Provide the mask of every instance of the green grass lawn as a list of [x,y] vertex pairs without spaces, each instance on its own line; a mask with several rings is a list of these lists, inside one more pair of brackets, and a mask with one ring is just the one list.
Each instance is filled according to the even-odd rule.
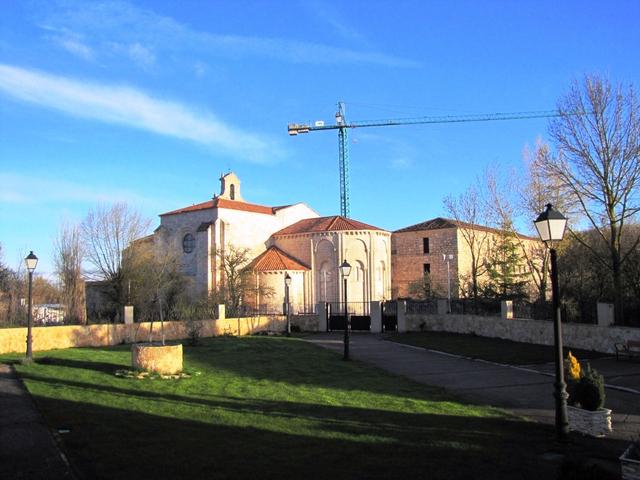
[[[52,428],[70,428],[71,432],[60,435],[72,464],[86,479],[189,479],[204,478],[227,479],[260,478],[285,479],[501,478],[555,478],[557,465],[542,458],[543,453],[555,448],[552,428],[526,421],[491,408],[460,403],[441,390],[418,384],[357,362],[343,362],[339,356],[298,339],[254,337],[234,338],[221,337],[204,340],[202,347],[185,347],[185,368],[193,378],[174,380],[121,378],[114,375],[115,371],[130,366],[130,346],[71,349],[38,353],[34,365],[14,365]],[[0,361],[15,361],[20,357],[4,355]]]
[[[504,364],[517,365],[526,365],[550,363],[554,361],[554,346],[538,345],[494,338],[483,337],[474,335],[429,331],[427,332],[413,332],[400,334],[394,333],[385,335],[386,339],[401,343],[422,347],[429,349],[450,353],[476,359],[480,359]],[[603,357],[607,355],[601,353],[564,347],[564,359],[570,350],[580,360]]]

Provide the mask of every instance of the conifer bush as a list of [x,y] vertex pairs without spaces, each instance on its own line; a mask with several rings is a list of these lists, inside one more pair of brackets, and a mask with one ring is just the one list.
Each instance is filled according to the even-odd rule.
[[603,407],[605,402],[605,392],[604,377],[594,369],[587,363],[585,369],[581,368],[580,364],[570,351],[565,362],[565,370],[567,382],[567,391],[569,395],[569,404],[573,406],[593,411]]
[[579,385],[579,400],[581,408],[592,411],[594,411],[604,406],[605,398],[604,377],[600,374],[588,364],[581,377]]

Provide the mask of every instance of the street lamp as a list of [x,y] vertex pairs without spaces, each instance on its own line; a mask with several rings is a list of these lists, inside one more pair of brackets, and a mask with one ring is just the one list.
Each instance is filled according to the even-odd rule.
[[32,342],[32,285],[33,273],[37,265],[38,259],[32,250],[29,255],[25,259],[25,264],[28,271],[28,327],[26,343],[26,358],[28,362],[33,361]]
[[555,423],[557,439],[562,440],[567,438],[569,431],[567,411],[567,399],[566,384],[564,380],[562,339],[557,270],[557,257],[554,242],[562,241],[567,223],[567,218],[553,208],[551,204],[547,204],[545,211],[540,214],[534,223],[541,239],[548,247],[550,252],[552,295],[552,303],[554,327],[555,357]]
[[447,298],[448,300],[447,307],[448,305],[447,312],[447,313],[451,313],[451,288],[450,265],[450,261],[453,260],[453,254],[442,254],[443,258],[443,261],[446,261],[447,265],[447,276],[448,294]]
[[287,324],[286,325],[286,336],[290,336],[291,332],[290,309],[289,290],[292,280],[292,279],[287,272],[284,279],[285,283],[285,290],[286,320]]
[[349,321],[347,297],[347,277],[349,276],[351,268],[350,264],[346,260],[345,259],[339,268],[341,272],[343,279],[344,301],[345,322],[344,337],[344,349],[343,360],[349,360]]

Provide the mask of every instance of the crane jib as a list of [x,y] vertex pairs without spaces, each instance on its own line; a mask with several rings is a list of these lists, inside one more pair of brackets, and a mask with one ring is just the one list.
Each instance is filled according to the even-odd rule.
[[348,217],[350,212],[349,205],[349,191],[348,144],[346,140],[347,129],[370,127],[376,127],[425,124],[452,123],[479,122],[514,120],[559,117],[565,115],[583,115],[589,112],[563,112],[558,110],[502,113],[461,115],[455,116],[421,117],[364,121],[347,122],[344,116],[344,103],[339,102],[336,117],[336,124],[326,125],[322,122],[317,122],[313,126],[309,123],[293,123],[288,125],[288,133],[292,136],[312,131],[331,130],[339,130],[339,159],[340,181],[340,203],[341,215]]

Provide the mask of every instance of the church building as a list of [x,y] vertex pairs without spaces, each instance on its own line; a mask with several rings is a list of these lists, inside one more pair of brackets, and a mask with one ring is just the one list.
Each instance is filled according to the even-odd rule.
[[246,296],[247,307],[262,311],[281,311],[285,292],[285,275],[291,277],[290,300],[293,312],[312,312],[316,303],[340,301],[343,297],[343,283],[339,277],[338,267],[345,259],[353,266],[347,281],[349,302],[365,302],[389,299],[391,294],[390,257],[391,233],[379,228],[339,216],[321,217],[304,203],[273,207],[248,203],[243,198],[239,178],[232,172],[220,177],[220,193],[208,201],[160,214],[160,226],[154,231],[154,238],[171,248],[175,248],[180,256],[183,273],[192,279],[193,293],[213,292],[222,287],[225,281],[222,265],[226,254],[232,249],[247,249],[252,260],[249,264],[253,292]]

